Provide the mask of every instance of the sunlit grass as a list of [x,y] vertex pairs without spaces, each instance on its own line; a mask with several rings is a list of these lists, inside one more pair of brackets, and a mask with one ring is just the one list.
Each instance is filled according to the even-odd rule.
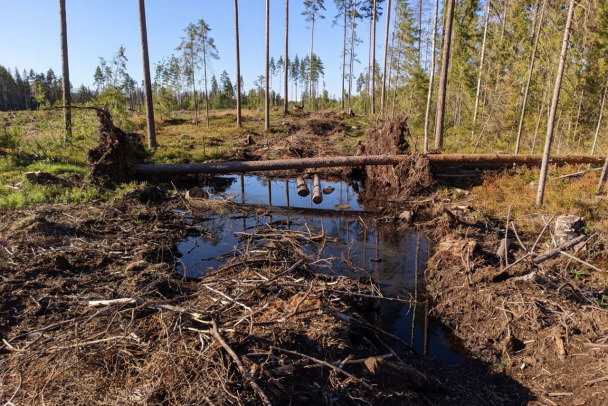
[[572,214],[581,216],[598,231],[608,232],[608,200],[596,198],[596,192],[599,175],[597,171],[587,173],[579,178],[560,178],[561,175],[576,173],[580,168],[572,166],[564,166],[550,169],[545,190],[544,203],[540,208],[535,205],[538,183],[539,173],[538,169],[518,168],[516,175],[511,175],[506,171],[486,174],[482,185],[472,188],[470,197],[474,202],[476,208],[485,215],[497,218],[506,218],[509,206],[511,209],[511,217],[522,230],[538,232],[544,225],[540,216],[544,216],[546,220],[555,214]]

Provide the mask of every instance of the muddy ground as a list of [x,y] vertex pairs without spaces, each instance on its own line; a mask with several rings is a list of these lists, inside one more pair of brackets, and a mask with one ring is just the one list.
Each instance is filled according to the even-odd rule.
[[277,227],[254,230],[242,236],[250,249],[233,257],[225,266],[199,280],[186,279],[177,273],[175,242],[197,232],[174,210],[184,203],[150,187],[138,189],[112,202],[82,207],[51,204],[26,211],[1,213],[0,312],[0,400],[18,404],[264,404],[265,397],[273,404],[393,404],[416,405],[441,404],[520,404],[530,397],[528,390],[503,374],[493,372],[490,364],[475,361],[462,366],[446,366],[410,352],[404,343],[367,321],[376,309],[376,285],[368,278],[352,279],[325,276],[314,267],[317,260],[305,247],[323,244],[323,235],[307,235]]
[[608,309],[604,303],[608,279],[603,271],[590,269],[576,260],[586,249],[601,253],[606,251],[602,236],[592,235],[587,242],[577,246],[578,253],[572,250],[537,264],[533,263],[542,255],[555,250],[549,230],[543,236],[521,233],[517,242],[511,230],[508,266],[496,253],[504,238],[504,226],[492,220],[483,223],[473,220],[471,211],[454,209],[452,204],[452,212],[439,217],[434,223],[452,224],[438,243],[438,250],[429,262],[426,274],[428,289],[434,300],[433,314],[442,320],[463,343],[473,358],[490,363],[529,390],[533,397],[529,405],[605,405],[608,398],[608,357]]
[[[43,205],[30,210],[0,212],[0,400],[4,404],[271,404],[538,405],[603,405],[608,389],[605,354],[608,344],[608,320],[601,293],[606,291],[605,279],[599,278],[573,282],[565,259],[553,259],[536,266],[525,260],[503,272],[495,253],[500,237],[500,224],[490,218],[481,223],[465,208],[434,197],[427,165],[413,158],[414,171],[407,167],[376,173],[376,188],[384,188],[383,200],[395,203],[384,218],[391,221],[404,207],[414,210],[420,225],[438,240],[439,249],[425,273],[434,299],[433,313],[463,341],[468,361],[462,366],[446,366],[410,351],[405,343],[373,324],[378,288],[371,279],[330,277],[316,269],[315,246],[324,244],[324,236],[292,232],[279,224],[240,235],[249,249],[235,253],[225,266],[198,280],[186,279],[175,270],[179,259],[175,243],[198,233],[176,209],[186,210],[185,201],[153,187],[141,187],[112,201],[81,206]],[[287,140],[260,136],[243,154],[257,158],[335,154],[336,140],[350,136],[337,117],[313,117],[305,124],[284,122],[290,136]],[[383,137],[396,140],[400,153],[407,152],[407,132],[394,122],[383,129],[372,129],[377,141],[368,145],[367,153],[377,153]],[[392,181],[400,173],[419,175],[412,183]],[[524,254],[513,245],[509,255],[511,263]],[[528,248],[537,236],[520,236]],[[592,249],[604,249],[596,242]]]

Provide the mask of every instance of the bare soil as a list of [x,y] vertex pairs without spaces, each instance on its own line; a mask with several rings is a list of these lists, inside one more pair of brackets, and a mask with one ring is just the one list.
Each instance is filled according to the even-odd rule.
[[[315,262],[304,246],[324,243],[324,236],[292,232],[278,225],[241,235],[249,248],[216,271],[199,280],[183,279],[177,272],[175,242],[197,231],[173,210],[183,202],[176,198],[171,199],[154,187],[142,187],[110,203],[87,206],[45,205],[32,210],[5,212],[0,216],[0,321],[0,400],[17,404],[262,404],[264,395],[274,404],[400,404],[409,405],[448,404],[520,404],[529,396],[526,389],[481,361],[459,366],[446,366],[409,352],[405,344],[368,321],[377,310],[376,285],[369,278],[355,279],[325,276],[315,270]],[[120,301],[97,303],[93,301],[124,299]],[[234,356],[243,364],[240,370]]]
[[[433,314],[443,321],[462,340],[473,358],[489,363],[528,389],[534,398],[529,405],[604,405],[608,396],[607,356],[608,346],[608,310],[604,304],[605,293],[608,286],[607,276],[594,270],[592,277],[577,277],[581,264],[565,256],[559,257],[534,265],[523,248],[516,241],[512,243],[509,258],[510,264],[521,261],[507,268],[495,254],[504,235],[499,224],[491,221],[479,225],[466,211],[452,210],[450,215],[438,216],[435,223],[449,225],[436,253],[429,263],[426,273],[428,289],[434,300]],[[536,249],[537,254],[551,248],[550,238],[545,233]],[[530,250],[538,235],[520,235],[523,244]],[[591,238],[586,249],[605,250]]]
[[[423,225],[442,241],[425,274],[435,303],[433,313],[463,341],[469,359],[463,366],[447,366],[409,351],[407,344],[373,324],[378,287],[370,278],[352,279],[326,276],[315,268],[318,259],[305,248],[323,244],[325,236],[289,231],[281,223],[240,234],[248,249],[236,253],[226,265],[196,281],[178,275],[176,242],[199,232],[174,210],[185,209],[183,201],[147,185],[109,202],[83,206],[45,205],[29,210],[0,213],[0,403],[5,404],[157,404],[265,404],[356,405],[360,404],[413,405],[604,405],[608,389],[606,352],[608,347],[608,317],[603,301],[607,278],[571,279],[572,263],[561,258],[535,266],[525,260],[503,272],[495,254],[502,228],[491,218],[480,224],[464,209],[431,196],[420,200]],[[308,121],[282,124],[292,132],[288,139],[266,136],[245,150],[255,159],[283,156],[316,156],[337,153],[336,141],[349,136],[349,131],[333,113],[307,117]],[[367,173],[368,188],[385,199],[401,203],[432,186],[428,164],[414,154],[409,165]],[[371,129],[363,153],[409,153],[407,125],[403,120],[390,122],[380,129]],[[113,126],[102,127],[99,149],[91,155],[94,169],[122,164],[127,172],[133,156],[121,155],[129,148]],[[511,263],[524,254],[515,247],[510,252]],[[524,244],[530,247],[537,236],[521,235]],[[102,179],[112,171],[101,172]]]

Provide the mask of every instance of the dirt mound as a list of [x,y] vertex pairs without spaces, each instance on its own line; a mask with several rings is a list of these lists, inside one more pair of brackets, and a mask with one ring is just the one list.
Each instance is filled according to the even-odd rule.
[[365,199],[373,199],[381,196],[383,200],[401,201],[428,188],[433,182],[429,161],[421,154],[411,151],[407,138],[411,138],[406,116],[399,116],[387,121],[381,128],[371,127],[365,135],[366,141],[360,152],[366,155],[405,155],[409,158],[395,166],[366,166],[366,180],[363,195]]
[[94,148],[88,151],[88,160],[90,168],[90,177],[93,182],[100,184],[106,184],[123,181],[130,178],[132,168],[145,153],[141,141],[141,135],[135,134],[128,134],[114,126],[109,112],[101,109],[95,109],[99,119],[98,134],[99,134],[98,145]]
[[[583,278],[576,279],[577,266],[567,259],[553,259],[536,266],[525,258],[502,271],[494,253],[501,240],[494,235],[480,234],[469,228],[458,233],[470,237],[465,239],[454,235],[444,237],[426,272],[429,292],[435,297],[434,314],[449,326],[475,357],[491,364],[528,388],[541,404],[601,405],[608,396],[606,370],[608,363],[605,356],[608,327],[608,315],[604,304],[605,286],[586,286]],[[522,258],[526,252],[519,252],[518,256]]]

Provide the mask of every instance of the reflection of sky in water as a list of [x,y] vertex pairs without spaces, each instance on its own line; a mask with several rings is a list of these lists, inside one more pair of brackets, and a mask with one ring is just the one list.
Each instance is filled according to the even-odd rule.
[[[350,206],[350,210],[362,210],[356,200],[356,194],[348,183],[344,182],[333,182],[321,181],[321,189],[331,187],[335,190],[328,194],[323,193],[323,201],[319,204],[312,203],[313,180],[312,179],[304,179],[310,192],[308,196],[302,197],[297,194],[296,179],[292,179],[270,180],[271,197],[272,205],[284,207],[328,209],[334,209],[338,205],[346,205]],[[240,175],[229,176],[233,181],[225,192],[220,195],[225,196],[235,196],[234,202],[261,205],[266,205],[269,203],[268,192],[268,178],[246,175],[242,177],[243,183],[242,185]],[[244,187],[245,194],[245,198],[243,201],[242,187]],[[211,189],[209,193],[213,196]],[[288,190],[289,196],[286,195]]]
[[[417,353],[424,353],[425,307],[425,297],[423,272],[426,264],[428,243],[425,237],[414,232],[398,232],[392,227],[373,228],[370,220],[365,220],[368,224],[363,224],[361,218],[329,218],[276,215],[263,217],[243,216],[236,212],[232,217],[221,218],[213,216],[195,224],[201,229],[201,236],[192,236],[178,245],[182,263],[180,271],[190,277],[198,277],[224,263],[240,246],[233,232],[250,232],[257,226],[263,226],[269,222],[274,222],[274,227],[287,227],[277,223],[289,220],[291,230],[308,228],[314,233],[325,231],[328,239],[322,256],[330,259],[331,267],[319,268],[321,272],[356,277],[369,273],[378,283],[384,296],[405,298],[416,297],[418,304],[412,309],[407,303],[380,301],[381,309],[378,322],[380,326],[396,334],[408,343],[412,341],[412,326],[414,331],[414,347]],[[462,357],[453,351],[443,329],[439,324],[428,318],[428,354],[446,363],[462,363]],[[245,177],[246,202],[253,204],[267,204],[266,188],[257,178]],[[286,206],[285,181],[272,181],[273,204]],[[324,195],[323,208],[330,208],[339,203],[338,186],[332,195]],[[289,184],[291,205],[296,206],[297,199],[306,199],[307,206],[298,205],[298,207],[310,207],[309,198],[300,198],[295,192],[296,185],[294,180]],[[350,192],[349,201],[354,209],[359,210],[354,192],[344,184],[342,198]],[[235,193],[240,197],[240,185],[237,180],[225,194]],[[349,263],[356,264],[357,269],[351,269]],[[282,193],[274,193],[282,188]],[[291,195],[293,190],[294,200]],[[418,273],[416,267],[418,261]]]

